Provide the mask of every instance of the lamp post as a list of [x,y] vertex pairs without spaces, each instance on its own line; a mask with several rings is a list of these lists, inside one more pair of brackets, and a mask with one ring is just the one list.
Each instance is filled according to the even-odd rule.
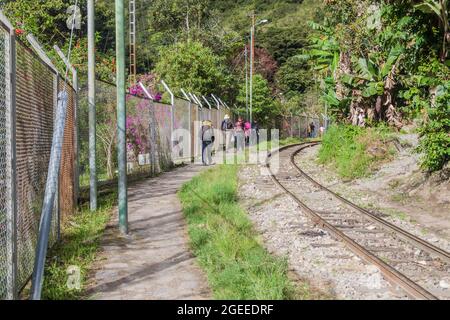
[[247,43],[245,43],[245,72],[246,90],[246,117],[248,120],[249,112],[249,96],[248,75],[248,50]]
[[128,206],[127,183],[127,161],[126,138],[126,113],[125,70],[125,19],[124,0],[115,0],[116,43],[116,54],[117,66],[116,70],[117,92],[117,113],[118,147],[118,162],[119,176],[118,181],[119,227],[122,234],[128,234]]
[[255,36],[256,27],[262,24],[265,24],[269,22],[267,19],[260,20],[257,24],[255,18],[255,14],[253,12],[252,17],[251,37],[250,41],[251,43],[250,50],[251,48],[250,58],[251,62],[250,63],[250,123],[253,123],[253,82],[254,66]]
[[89,116],[89,154],[90,188],[90,211],[97,211],[97,180],[96,157],[96,103],[95,90],[96,92],[95,83],[95,5],[94,0],[89,0],[88,3],[88,88]]

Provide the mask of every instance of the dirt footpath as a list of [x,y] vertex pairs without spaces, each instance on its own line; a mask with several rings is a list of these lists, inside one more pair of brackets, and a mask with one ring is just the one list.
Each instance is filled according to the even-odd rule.
[[202,167],[192,165],[180,168],[155,178],[141,182],[129,188],[129,217],[130,235],[126,237],[120,236],[117,230],[117,219],[114,219],[108,227],[101,244],[102,250],[101,257],[91,276],[88,292],[91,299],[106,300],[158,300],[162,299],[179,300],[191,299],[196,300],[209,299],[211,295],[205,276],[198,266],[189,249],[186,224],[183,215],[181,205],[176,194],[184,182],[188,181],[201,171]]

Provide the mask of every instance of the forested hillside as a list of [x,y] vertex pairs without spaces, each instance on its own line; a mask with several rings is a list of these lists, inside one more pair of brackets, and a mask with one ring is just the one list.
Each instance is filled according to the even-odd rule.
[[[241,1],[175,0],[137,0],[138,72],[147,75],[148,84],[154,91],[156,80],[163,78],[175,89],[183,88],[198,93],[217,93],[241,109],[245,104],[245,47],[248,43],[252,12],[256,12],[257,20],[267,19],[268,23],[258,26],[256,34],[256,74],[254,78],[254,115],[267,125],[275,125],[283,116],[307,112],[319,114],[327,112],[339,123],[365,127],[386,124],[398,131],[411,122],[417,125],[422,136],[421,150],[426,155],[423,161],[424,169],[433,171],[442,168],[450,159],[450,97],[448,45],[450,39],[448,10],[449,0],[358,1],[354,0]],[[34,33],[50,52],[55,43],[67,49],[69,32],[65,24],[68,17],[66,7],[75,1],[51,0],[45,1],[27,0],[3,1],[3,10],[16,26],[18,34]],[[115,69],[114,44],[114,3],[108,0],[97,0],[96,4],[97,16],[97,77],[113,82]],[[77,2],[82,10],[83,24],[77,35],[72,59],[83,75],[86,70],[86,0]]]

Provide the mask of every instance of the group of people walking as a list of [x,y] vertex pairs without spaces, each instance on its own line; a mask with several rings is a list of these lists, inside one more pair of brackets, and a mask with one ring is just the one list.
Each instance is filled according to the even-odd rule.
[[222,122],[221,128],[224,138],[224,151],[228,151],[231,149],[230,145],[234,142],[233,148],[239,150],[243,149],[245,145],[249,145],[251,136],[253,131],[258,139],[259,136],[259,125],[257,120],[253,120],[252,124],[249,120],[244,120],[240,116],[235,124],[227,114]]
[[[257,143],[259,142],[259,125],[256,119],[252,123],[248,120],[244,121],[242,117],[237,118],[239,119],[234,124],[229,115],[225,115],[224,119],[221,124],[221,128],[223,139],[223,147],[225,152],[235,149],[239,151],[243,150],[245,145],[249,145],[253,131],[256,135]],[[214,129],[211,121],[203,121],[201,130],[202,152],[202,161],[204,165],[212,165],[212,147],[216,139],[214,135]]]

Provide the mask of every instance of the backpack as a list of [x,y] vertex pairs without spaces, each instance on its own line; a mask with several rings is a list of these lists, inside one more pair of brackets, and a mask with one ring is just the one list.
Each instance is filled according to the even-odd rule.
[[208,126],[204,126],[202,129],[202,141],[205,142],[213,142],[214,140],[214,135],[213,130],[212,128]]
[[229,125],[227,120],[225,120],[223,121],[221,126],[222,130],[223,131],[227,130]]

